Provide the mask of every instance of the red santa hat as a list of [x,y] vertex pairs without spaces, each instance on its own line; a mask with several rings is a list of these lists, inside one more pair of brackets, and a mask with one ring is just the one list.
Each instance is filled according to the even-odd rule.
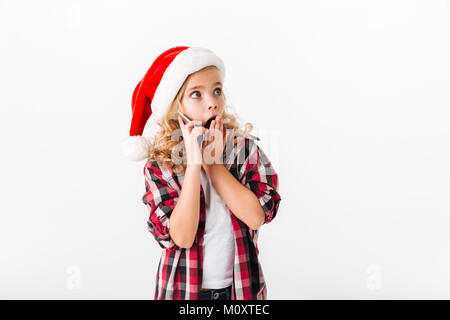
[[221,72],[223,80],[225,76],[225,67],[223,61],[210,50],[205,48],[197,47],[176,46],[167,50],[158,56],[134,90],[131,103],[132,109],[132,116],[131,125],[128,138],[122,144],[122,154],[130,160],[139,161],[147,158],[150,142],[147,137],[142,136],[147,121],[151,118],[157,121],[161,120],[168,110],[173,100],[186,79],[189,75],[202,69],[208,66],[216,66]]

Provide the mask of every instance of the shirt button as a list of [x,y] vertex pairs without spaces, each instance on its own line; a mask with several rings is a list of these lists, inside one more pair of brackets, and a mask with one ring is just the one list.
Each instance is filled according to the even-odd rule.
[[217,292],[215,292],[213,296],[214,299],[218,299],[218,298],[220,294]]

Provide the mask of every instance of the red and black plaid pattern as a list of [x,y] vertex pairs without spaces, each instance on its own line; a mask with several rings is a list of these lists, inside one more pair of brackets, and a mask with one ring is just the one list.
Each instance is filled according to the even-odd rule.
[[[170,169],[162,167],[155,161],[147,161],[144,170],[146,192],[142,199],[150,211],[150,215],[147,223],[148,229],[163,250],[159,263],[156,276],[155,300],[198,300],[200,296],[200,290],[202,286],[202,270],[203,252],[202,247],[205,225],[206,208],[204,195],[202,186],[200,186],[200,209],[199,224],[193,246],[189,248],[180,248],[171,239],[169,233],[169,218],[176,204],[181,191],[184,174],[176,174]],[[281,199],[278,190],[278,176],[266,155],[253,139],[247,137],[239,139],[238,145],[229,152],[224,160],[224,165],[233,175],[240,182],[255,193],[261,204],[266,216],[264,224],[271,222],[276,216]],[[257,242],[259,229],[253,230],[240,220],[229,209],[233,227],[235,239],[235,252],[232,291],[232,300],[267,300],[267,290],[261,266],[258,257],[259,252]]]

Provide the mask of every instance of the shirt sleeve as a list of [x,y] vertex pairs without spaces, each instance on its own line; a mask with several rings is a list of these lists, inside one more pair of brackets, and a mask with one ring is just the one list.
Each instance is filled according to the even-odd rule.
[[276,216],[281,199],[280,195],[278,192],[278,176],[267,156],[263,151],[256,143],[253,139],[248,139],[246,143],[246,149],[249,150],[249,155],[245,163],[245,181],[244,185],[251,190],[257,197],[265,213],[265,220],[263,224],[266,224],[272,221]]
[[171,251],[179,248],[172,240],[169,234],[169,218],[179,198],[179,192],[171,186],[163,175],[161,169],[155,161],[151,161],[150,164],[145,166],[144,171],[146,192],[142,199],[147,206],[150,212],[149,218],[147,222],[148,229],[160,246],[162,248]]

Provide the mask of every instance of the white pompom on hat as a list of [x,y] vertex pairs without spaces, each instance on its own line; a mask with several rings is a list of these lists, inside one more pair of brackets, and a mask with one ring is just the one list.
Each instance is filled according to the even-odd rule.
[[210,50],[205,48],[195,47],[178,46],[169,49],[158,56],[134,90],[131,103],[132,107],[132,117],[129,137],[122,144],[122,153],[127,159],[135,161],[147,159],[150,142],[147,137],[142,136],[147,120],[155,118],[156,122],[163,118],[184,82],[189,75],[202,69],[208,66],[216,66],[221,72],[223,80],[225,77],[225,67],[223,61]]

